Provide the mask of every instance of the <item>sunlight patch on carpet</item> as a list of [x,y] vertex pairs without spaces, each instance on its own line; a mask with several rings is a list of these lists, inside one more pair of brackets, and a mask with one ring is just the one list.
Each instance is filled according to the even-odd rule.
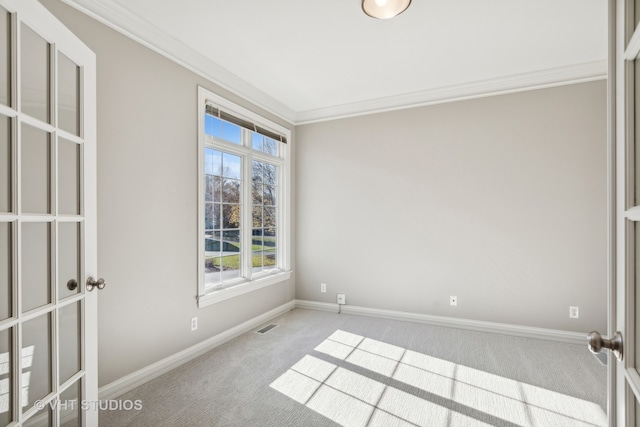
[[[389,378],[402,386],[403,390],[307,354],[270,385],[274,389],[339,424],[348,427],[411,425],[426,426],[491,425],[473,417],[474,412],[484,414],[493,419],[524,426],[554,425],[589,426],[608,426],[607,416],[600,406],[594,403],[451,362],[344,331],[337,330],[313,350]],[[466,414],[435,403],[428,398],[429,394],[468,408]],[[417,391],[411,394],[411,387]]]

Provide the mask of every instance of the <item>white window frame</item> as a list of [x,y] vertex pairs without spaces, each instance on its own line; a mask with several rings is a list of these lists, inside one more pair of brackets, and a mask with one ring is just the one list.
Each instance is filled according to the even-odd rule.
[[[198,288],[197,299],[198,307],[204,307],[269,286],[283,282],[291,278],[291,160],[290,155],[291,131],[202,87],[198,87],[198,229],[197,237],[198,251]],[[204,267],[205,253],[205,198],[204,194],[205,178],[204,152],[207,146],[222,151],[239,155],[243,158],[242,187],[242,234],[241,257],[243,265],[240,273],[247,276],[230,282],[228,287],[207,292],[205,288],[205,271]],[[252,278],[252,197],[251,192],[252,172],[251,163],[252,159],[278,165],[277,224],[277,246],[276,257],[279,268],[260,273]],[[287,142],[279,144],[279,153],[277,157],[251,149],[251,139],[242,137],[246,144],[240,145],[218,139],[205,134],[205,109],[208,102],[235,116],[252,122],[264,128],[284,136]],[[243,135],[248,131],[242,129]]]

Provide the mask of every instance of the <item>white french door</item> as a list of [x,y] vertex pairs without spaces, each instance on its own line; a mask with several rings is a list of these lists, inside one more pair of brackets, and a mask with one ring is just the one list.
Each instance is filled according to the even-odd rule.
[[640,196],[640,63],[638,59],[640,52],[640,31],[637,27],[640,20],[640,0],[610,0],[610,21],[612,41],[611,48],[612,67],[610,77],[614,79],[616,85],[609,85],[612,90],[611,105],[615,112],[610,126],[615,140],[616,195],[615,268],[616,286],[610,302],[610,309],[615,316],[610,317],[614,324],[609,333],[618,331],[623,341],[623,360],[610,359],[614,364],[610,372],[613,376],[614,386],[611,394],[610,417],[613,426],[631,426],[640,425],[640,377],[638,369],[640,365],[640,289]]
[[36,0],[0,0],[0,426],[97,426],[97,295],[86,286],[88,276],[97,277],[96,228],[96,56]]

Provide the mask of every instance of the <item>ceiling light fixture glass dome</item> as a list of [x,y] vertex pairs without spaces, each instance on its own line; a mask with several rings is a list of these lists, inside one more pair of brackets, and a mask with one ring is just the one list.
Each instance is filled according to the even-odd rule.
[[411,3],[411,0],[362,0],[362,8],[365,13],[373,18],[384,19],[388,19],[394,17],[403,12],[408,8]]

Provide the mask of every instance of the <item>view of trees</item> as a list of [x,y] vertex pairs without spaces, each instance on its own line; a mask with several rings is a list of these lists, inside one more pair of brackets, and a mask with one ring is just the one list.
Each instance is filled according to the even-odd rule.
[[[241,268],[242,178],[242,157],[210,148],[206,148],[205,155],[205,248],[206,254],[205,267],[206,273],[225,272],[227,278],[238,277]],[[255,272],[260,271],[265,267],[276,265],[277,207],[277,198],[278,170],[277,166],[265,162],[253,160],[252,165],[251,196],[252,200],[252,265]],[[277,151],[276,141],[260,136],[267,141],[261,145],[255,144],[257,138],[253,139],[255,149]],[[238,274],[227,274],[235,270]]]

